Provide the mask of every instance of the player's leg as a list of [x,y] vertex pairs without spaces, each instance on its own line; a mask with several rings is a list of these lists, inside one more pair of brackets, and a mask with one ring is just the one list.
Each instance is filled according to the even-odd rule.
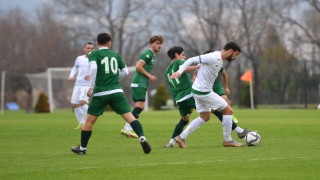
[[210,94],[204,95],[193,94],[195,101],[197,112],[200,113],[200,116],[193,120],[180,135],[175,138],[175,139],[178,143],[180,148],[186,147],[185,143],[185,139],[192,133],[202,125],[210,119],[211,111],[210,104],[209,104],[212,99],[211,95]]
[[174,138],[180,134],[181,134],[181,133],[186,125],[188,124],[189,120],[189,115],[185,115],[187,116],[181,116],[181,118],[177,124],[176,125],[173,132],[171,137],[168,143],[169,144],[164,145],[164,147],[170,148],[174,147],[175,143],[175,139]]
[[[244,129],[237,125],[238,124],[233,121],[235,120],[232,120],[232,130],[236,132],[239,138],[241,138],[241,139],[245,137],[245,136],[249,131],[248,129]],[[220,111],[216,111],[212,110],[212,113],[222,122],[223,113]]]
[[[143,110],[144,109],[146,93],[147,89],[146,88],[132,87],[132,96],[134,103],[135,101],[135,106],[132,111],[133,116],[137,119],[138,119],[140,114]],[[137,138],[138,136],[134,133],[132,128],[129,123],[126,123],[121,131],[121,134],[126,136],[128,137]]]
[[82,87],[81,90],[81,94],[79,98],[79,99],[81,106],[80,105],[82,112],[82,123],[83,125],[86,119],[88,109],[89,97],[87,96],[87,92],[89,88],[89,86],[84,86],[86,87]]
[[135,103],[135,106],[133,110],[132,109],[132,113],[136,119],[139,119],[140,114],[143,110],[145,105],[146,94],[147,90],[146,88],[133,87],[132,90],[132,98]]
[[138,135],[140,143],[143,149],[144,153],[148,154],[149,153],[151,152],[151,148],[144,134],[143,128],[141,124],[133,115],[130,110],[130,108],[129,104],[127,100],[124,96],[123,93],[116,93],[112,95],[112,98],[117,100],[112,101],[112,103],[110,103],[111,108],[118,114],[120,114],[127,123],[129,123],[132,128],[137,135]]
[[79,98],[81,94],[81,90],[80,86],[74,86],[73,93],[72,92],[71,102],[73,110],[73,111],[78,122],[78,126],[74,129],[81,129],[81,127],[83,124],[83,120],[82,111]]
[[[236,119],[233,113],[232,120],[232,130],[235,131],[240,139],[244,138],[247,133],[251,131],[250,130],[241,128],[241,127],[237,125],[238,119],[237,121],[237,117]],[[225,93],[223,89],[219,91],[216,92],[218,92],[217,94],[221,96],[224,100],[226,100],[230,107],[231,105],[231,103],[227,96],[226,97]],[[213,115],[214,113],[218,119],[222,122],[223,113],[220,111],[212,111]]]
[[107,96],[94,96],[92,99],[92,100],[88,109],[88,114],[85,123],[82,127],[81,134],[81,142],[79,146],[71,148],[71,151],[77,154],[82,155],[86,154],[86,148],[92,133],[93,126],[100,115],[102,115],[105,109],[105,107],[108,101]]
[[175,143],[175,139],[174,138],[180,134],[181,134],[184,128],[188,123],[189,121],[189,117],[191,114],[193,109],[195,109],[195,102],[193,97],[192,97],[177,103],[179,107],[179,110],[181,118],[177,124],[176,125],[173,132],[168,144],[164,145],[164,147],[168,147],[169,148],[174,147]]
[[232,118],[233,110],[226,102],[226,104],[221,106],[222,111],[223,115],[222,126],[223,124],[223,138],[224,136],[223,146],[228,147],[239,147],[243,146],[242,144],[237,142],[232,139],[231,135],[232,123]]

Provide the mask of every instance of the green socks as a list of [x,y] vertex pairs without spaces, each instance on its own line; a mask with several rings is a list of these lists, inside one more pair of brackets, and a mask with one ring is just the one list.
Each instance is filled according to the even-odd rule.
[[93,131],[86,131],[82,130],[81,133],[81,147],[86,148],[89,140],[91,136],[92,132]]
[[176,126],[173,133],[171,138],[174,138],[180,134],[181,134],[184,128],[188,123],[188,121],[185,121],[181,119],[177,125]]
[[141,123],[137,120],[135,120],[130,123],[130,124],[132,128],[139,137],[141,136],[145,136],[144,135],[143,129]]
[[133,116],[137,119],[138,119],[140,114],[140,113],[144,110],[138,107],[135,107],[132,111]]

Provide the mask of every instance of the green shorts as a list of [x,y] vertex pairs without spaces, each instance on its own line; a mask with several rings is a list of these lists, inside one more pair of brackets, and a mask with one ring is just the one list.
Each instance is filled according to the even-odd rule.
[[146,94],[147,90],[146,88],[136,87],[132,87],[132,98],[134,102],[139,102],[137,101],[145,102]]
[[195,102],[194,98],[192,97],[189,98],[181,102],[177,103],[179,107],[179,111],[181,116],[191,115],[190,114],[192,113],[193,109],[196,109]]
[[220,96],[225,95],[226,95],[224,88],[221,86],[215,86],[217,87],[213,87],[213,92],[214,92]]
[[123,93],[115,93],[113,94],[101,96],[93,96],[90,103],[89,102],[88,114],[95,115],[93,116],[98,116],[102,115],[106,108],[108,104],[116,113],[121,115],[126,113],[131,112],[131,108],[128,102]]

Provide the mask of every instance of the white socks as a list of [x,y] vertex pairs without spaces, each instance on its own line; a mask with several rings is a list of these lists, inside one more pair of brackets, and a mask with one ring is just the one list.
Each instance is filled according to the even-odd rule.
[[229,141],[233,139],[231,137],[232,121],[232,115],[223,115],[222,121],[223,129],[223,133],[224,139],[225,141]]
[[174,145],[175,143],[175,139],[170,139],[169,143]]
[[238,126],[233,130],[238,133],[241,133],[245,130],[240,127]]
[[139,136],[139,141],[142,142],[146,141],[147,139],[146,140],[145,136],[141,136],[140,138]]
[[186,139],[188,135],[195,131],[197,129],[207,121],[204,121],[201,117],[197,117],[199,118],[194,119],[186,128],[180,135],[180,136],[182,139]]
[[89,105],[85,104],[79,107],[75,108],[74,107],[74,112],[78,122],[80,123],[78,124],[83,124],[85,123],[87,114],[88,106]]
[[79,124],[83,123],[83,115],[81,107],[76,107],[78,108],[74,108],[74,112],[77,120]]

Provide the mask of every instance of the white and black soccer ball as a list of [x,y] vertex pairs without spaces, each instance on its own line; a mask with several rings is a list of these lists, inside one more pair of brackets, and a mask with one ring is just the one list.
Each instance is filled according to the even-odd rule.
[[245,143],[249,146],[256,146],[260,144],[261,140],[261,136],[256,132],[248,132],[244,139]]

